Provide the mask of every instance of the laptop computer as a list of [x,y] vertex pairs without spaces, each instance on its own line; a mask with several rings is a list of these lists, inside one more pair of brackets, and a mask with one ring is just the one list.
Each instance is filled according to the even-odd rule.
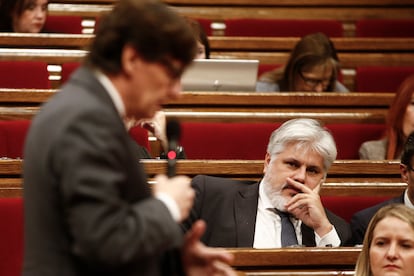
[[193,63],[183,74],[181,80],[183,91],[248,91],[250,92],[255,91],[259,61],[257,60],[231,59],[195,59]]

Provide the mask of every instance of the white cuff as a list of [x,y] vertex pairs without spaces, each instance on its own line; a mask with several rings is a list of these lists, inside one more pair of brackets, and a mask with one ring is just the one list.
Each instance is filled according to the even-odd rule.
[[332,230],[322,237],[318,237],[320,236],[315,232],[315,240],[316,246],[321,247],[336,247],[340,246],[341,242],[341,241],[337,232],[334,226],[333,225]]
[[178,222],[181,220],[181,216],[179,208],[177,204],[172,197],[165,193],[158,193],[154,196],[158,199],[164,203],[169,211],[171,215],[176,222]]

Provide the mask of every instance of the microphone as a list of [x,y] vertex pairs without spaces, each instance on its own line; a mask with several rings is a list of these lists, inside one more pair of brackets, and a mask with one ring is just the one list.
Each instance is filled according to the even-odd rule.
[[167,124],[166,129],[168,142],[167,163],[167,175],[168,177],[172,177],[176,175],[176,168],[177,152],[178,142],[180,138],[181,132],[180,125],[178,121],[174,119],[167,121]]

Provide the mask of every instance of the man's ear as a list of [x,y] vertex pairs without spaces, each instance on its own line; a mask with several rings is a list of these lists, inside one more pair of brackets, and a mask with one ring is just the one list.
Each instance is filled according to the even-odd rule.
[[122,60],[122,68],[125,73],[129,76],[134,72],[136,71],[141,62],[140,56],[138,54],[134,48],[130,45],[125,45],[122,51],[121,62]]
[[268,167],[270,163],[271,159],[271,155],[268,153],[266,153],[264,163],[263,173],[265,174]]
[[408,183],[408,176],[409,170],[406,165],[400,163],[400,172],[402,180],[406,183]]

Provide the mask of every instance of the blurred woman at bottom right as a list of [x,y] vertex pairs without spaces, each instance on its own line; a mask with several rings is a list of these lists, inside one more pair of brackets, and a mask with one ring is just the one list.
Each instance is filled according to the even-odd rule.
[[355,276],[383,276],[387,275],[400,276],[414,276],[414,210],[402,204],[390,204],[380,209],[371,220],[364,238],[363,247],[356,264]]

